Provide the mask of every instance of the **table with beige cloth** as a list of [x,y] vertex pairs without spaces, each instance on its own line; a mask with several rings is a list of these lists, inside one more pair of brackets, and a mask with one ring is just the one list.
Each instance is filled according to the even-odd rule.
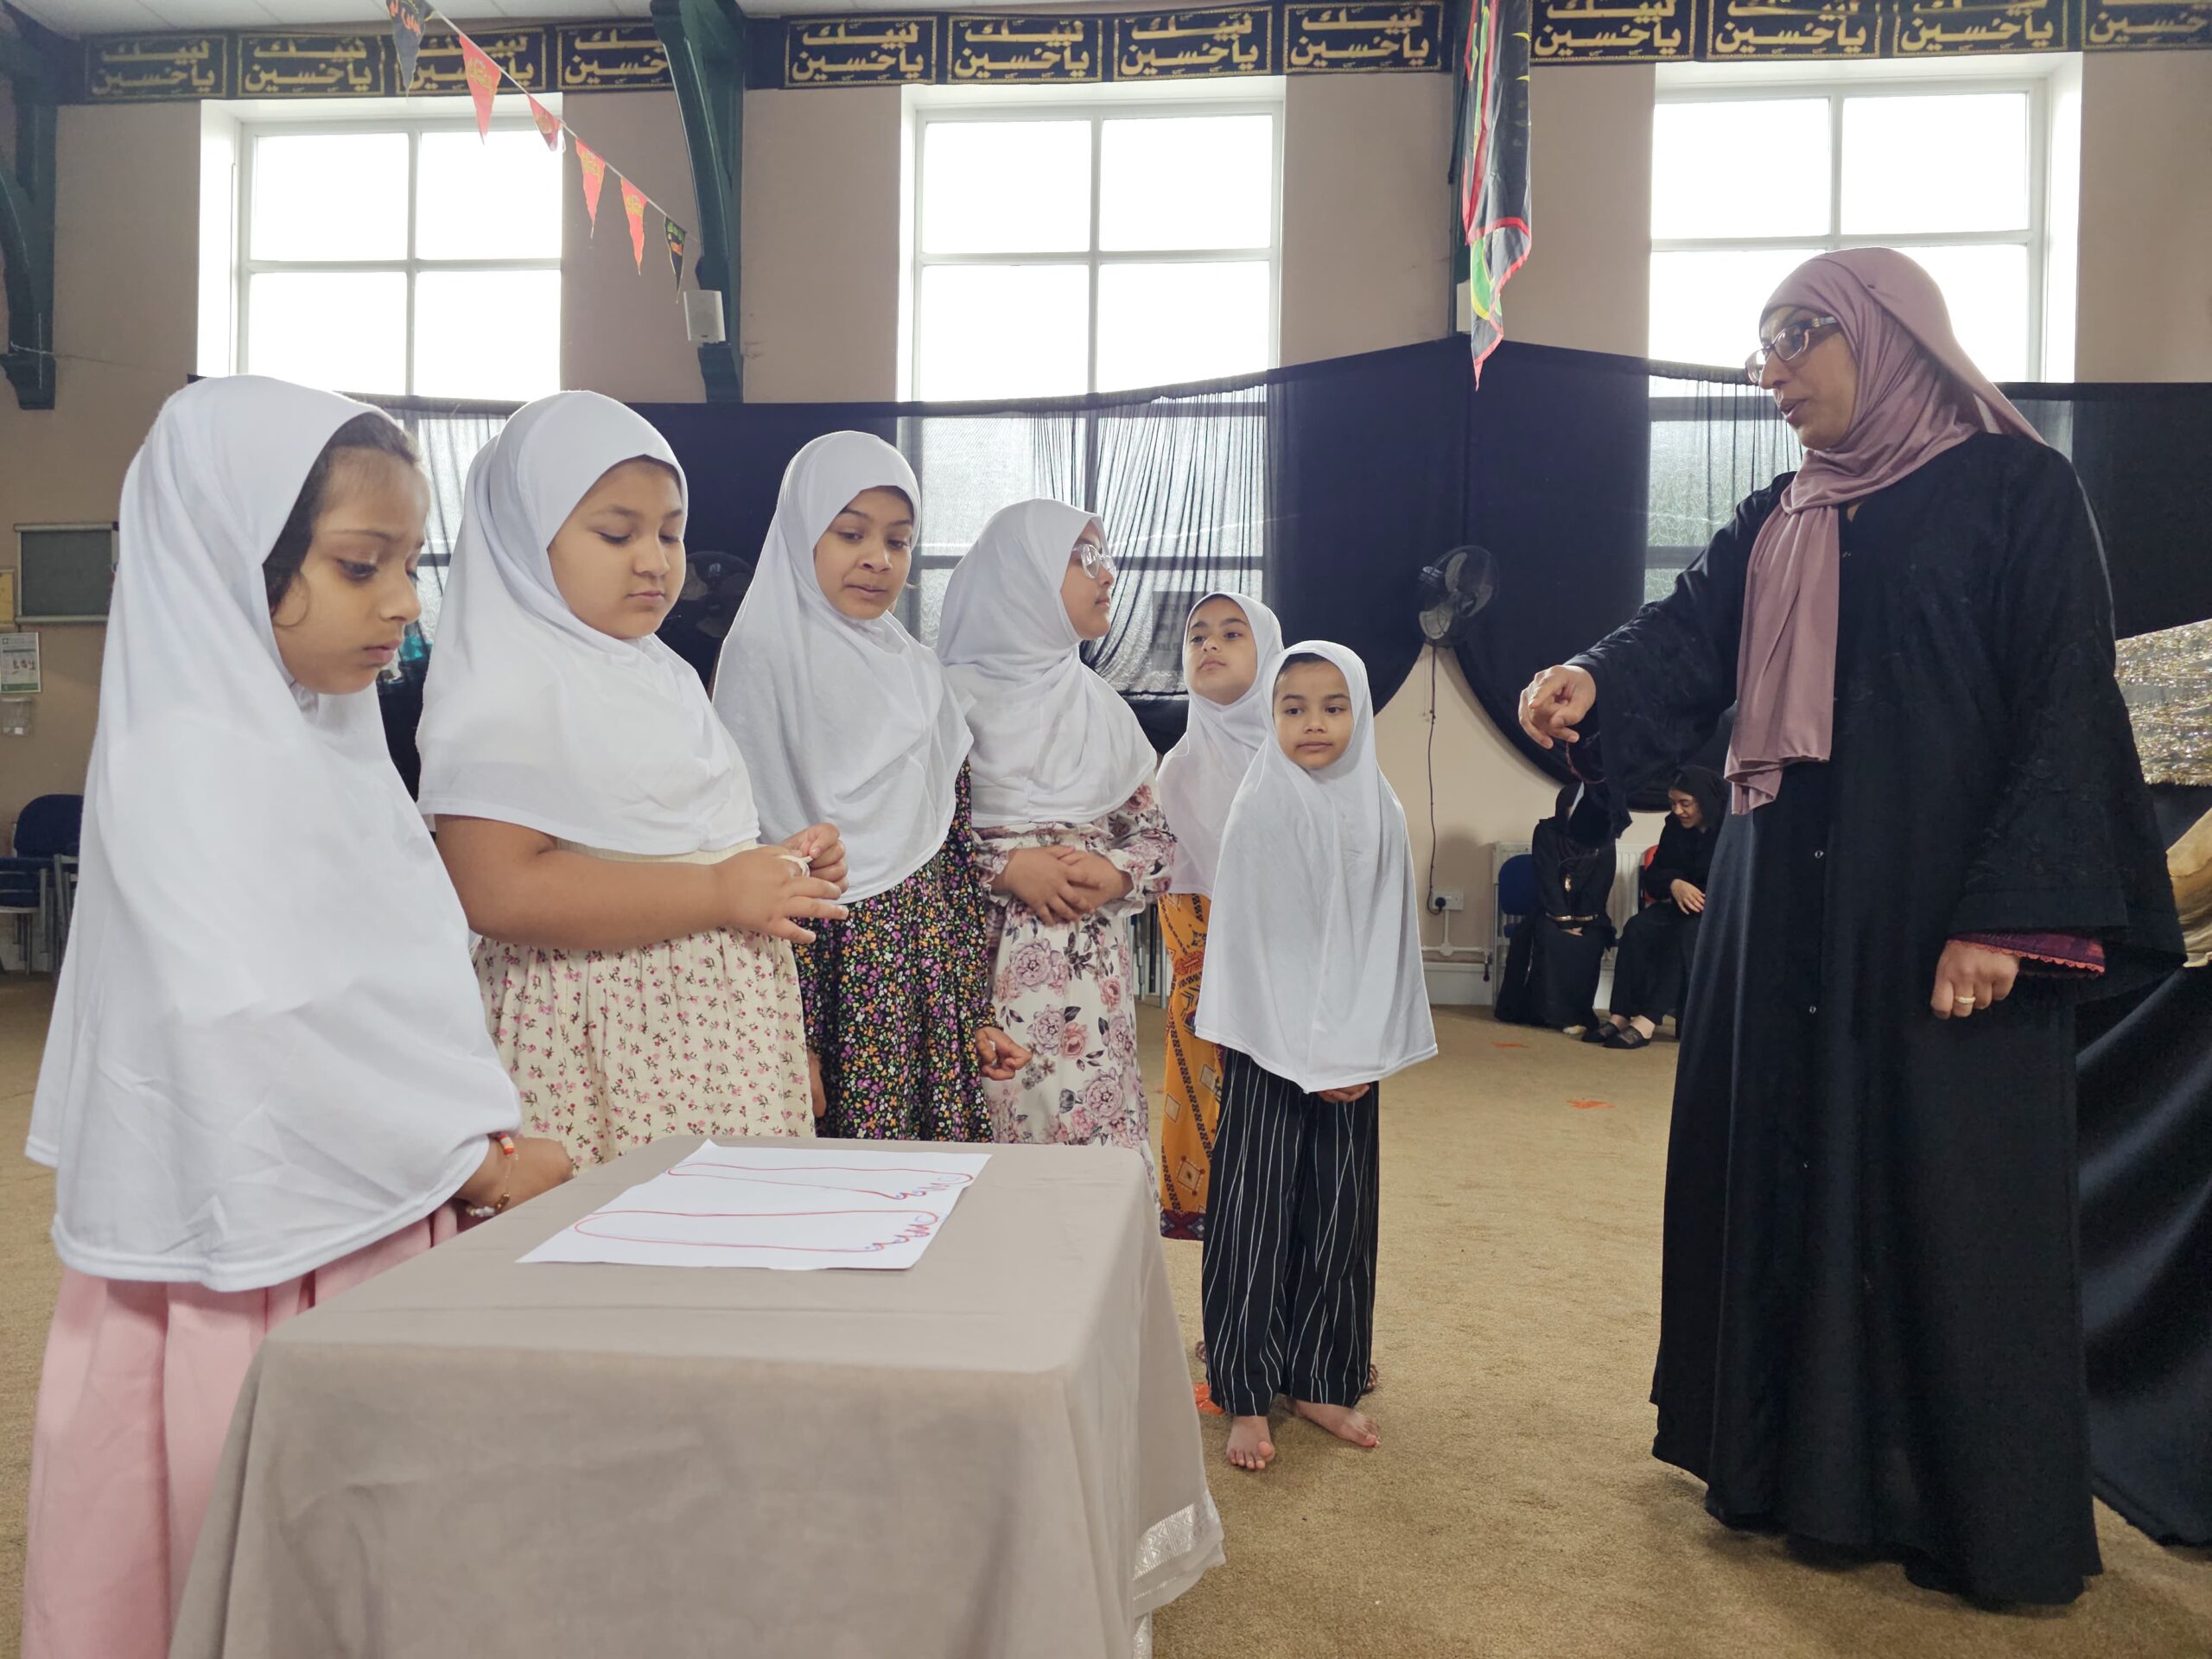
[[723,1655],[866,1659],[1126,1659],[1144,1639],[1148,1617],[1223,1558],[1145,1167],[1131,1151],[999,1146],[918,1265],[906,1271],[781,1271],[518,1263],[525,1250],[702,1144],[686,1137],[642,1148],[318,1308],[271,1333],[242,1392],[172,1649],[182,1659]]

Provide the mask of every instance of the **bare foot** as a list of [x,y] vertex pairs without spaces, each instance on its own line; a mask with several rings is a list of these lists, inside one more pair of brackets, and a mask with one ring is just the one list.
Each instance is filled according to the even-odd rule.
[[1293,1404],[1295,1413],[1338,1437],[1357,1446],[1370,1449],[1379,1446],[1379,1434],[1374,1421],[1354,1408],[1294,1400]]
[[1269,1433],[1268,1418],[1262,1415],[1245,1415],[1234,1418],[1227,1445],[1227,1459],[1235,1466],[1254,1471],[1264,1471],[1276,1452]]

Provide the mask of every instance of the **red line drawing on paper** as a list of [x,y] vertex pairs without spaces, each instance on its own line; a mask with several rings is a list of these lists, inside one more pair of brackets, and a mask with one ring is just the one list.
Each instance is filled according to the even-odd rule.
[[[847,1255],[878,1254],[902,1243],[926,1242],[942,1224],[943,1217],[928,1211],[832,1210],[810,1211],[703,1212],[642,1208],[599,1211],[573,1224],[571,1230],[580,1236],[615,1242],[707,1249],[743,1249],[806,1254]],[[862,1245],[849,1247],[806,1246],[776,1243],[689,1239],[652,1233],[649,1229],[630,1231],[611,1229],[601,1224],[626,1216],[676,1217],[683,1221],[750,1220],[776,1222],[851,1216],[871,1216],[893,1230]]]
[[[723,1162],[695,1155],[664,1172],[672,1177],[748,1181],[830,1192],[849,1192],[904,1203],[972,1185],[974,1175],[965,1172],[902,1168],[898,1166],[809,1164],[795,1166],[777,1157],[760,1164]],[[815,1180],[798,1178],[819,1173],[832,1176],[841,1172],[878,1178],[887,1175],[912,1175],[917,1179],[889,1190],[836,1179]]]

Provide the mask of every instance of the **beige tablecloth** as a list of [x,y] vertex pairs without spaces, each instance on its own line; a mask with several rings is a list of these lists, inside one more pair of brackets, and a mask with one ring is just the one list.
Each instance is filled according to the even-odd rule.
[[1135,1154],[1109,1149],[1000,1146],[920,1264],[908,1271],[785,1272],[518,1263],[542,1239],[695,1148],[689,1138],[643,1148],[315,1310],[270,1337],[242,1393],[172,1651],[192,1659],[461,1659],[462,1656],[910,1659],[1128,1658],[1141,1620],[1223,1559],[1149,1185]]

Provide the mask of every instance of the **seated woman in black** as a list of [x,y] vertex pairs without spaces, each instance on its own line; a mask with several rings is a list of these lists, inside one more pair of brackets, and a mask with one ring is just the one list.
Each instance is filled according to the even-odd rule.
[[1616,961],[1610,1021],[1594,1022],[1583,1039],[1616,1048],[1634,1049],[1647,1046],[1664,1017],[1680,1017],[1713,859],[1726,809],[1720,777],[1706,768],[1691,766],[1678,773],[1669,789],[1670,817],[1641,882],[1646,904],[1624,929]]
[[1571,839],[1567,824],[1580,789],[1572,784],[1559,793],[1554,817],[1536,825],[1530,838],[1537,895],[1535,912],[1511,939],[1494,1011],[1497,1020],[1566,1030],[1596,1025],[1593,1004],[1605,954],[1613,943],[1614,929],[1606,909],[1616,864],[1612,842],[1592,849]]

